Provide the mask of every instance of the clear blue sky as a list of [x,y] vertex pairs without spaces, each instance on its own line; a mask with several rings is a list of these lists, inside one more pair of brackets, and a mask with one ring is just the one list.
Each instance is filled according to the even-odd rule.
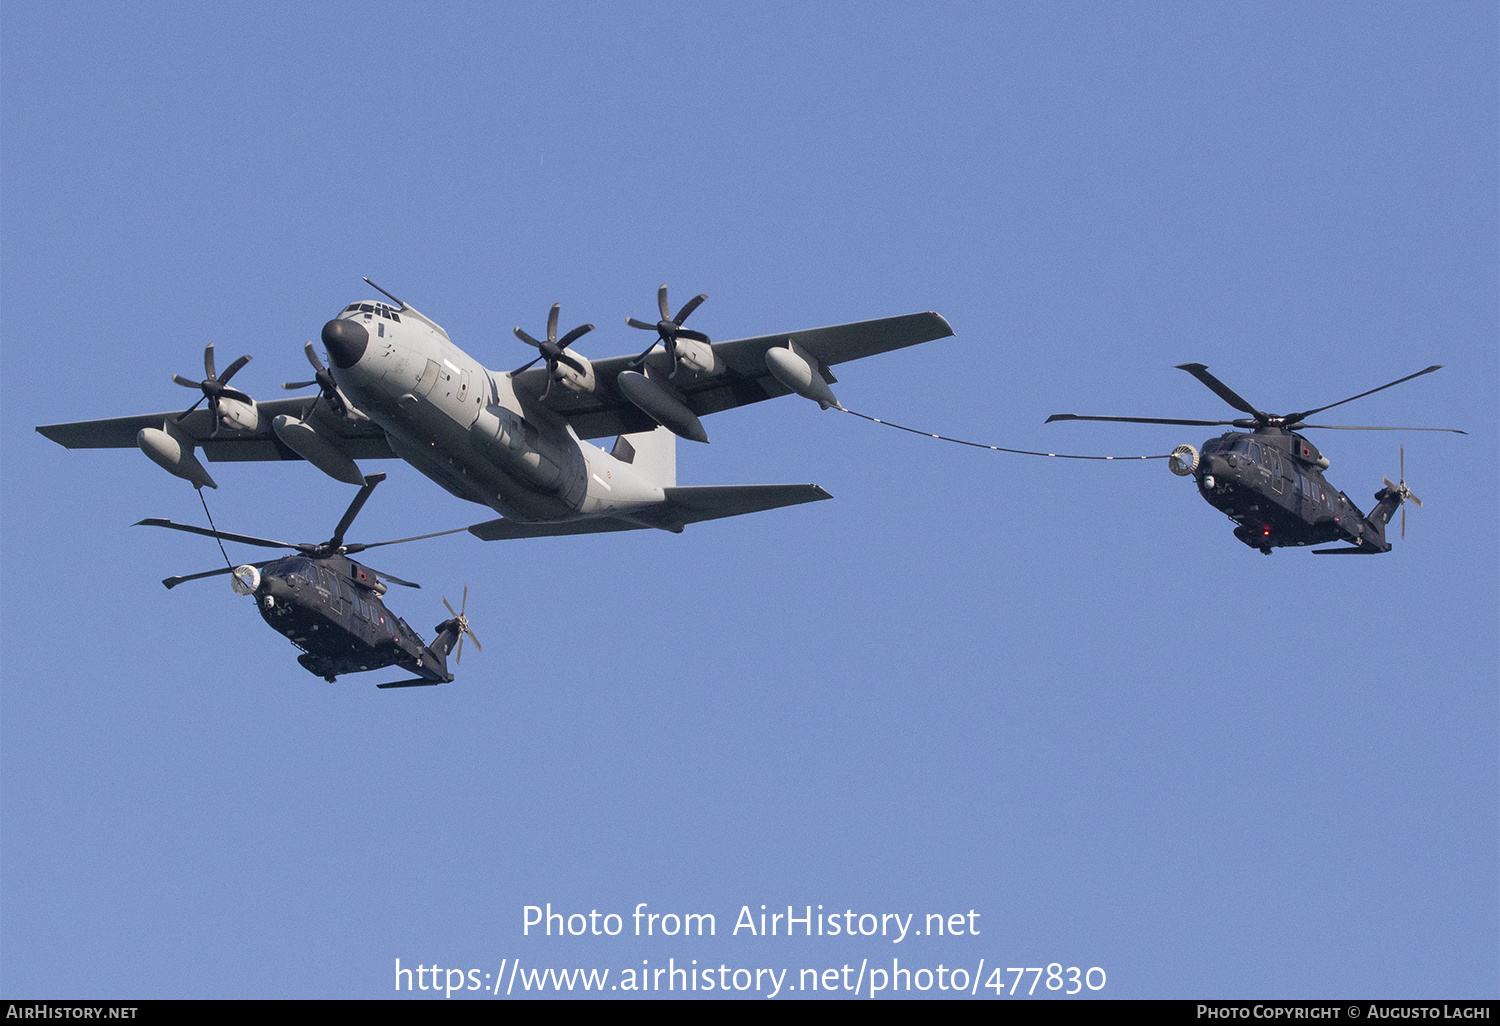
[[[450,968],[699,966],[789,969],[871,966],[1101,966],[1108,996],[1496,996],[1500,981],[1500,560],[1497,556],[1498,18],[1493,4],[761,6],[659,5],[98,5],[7,3],[0,45],[0,353],[5,399],[0,411],[0,990],[6,997],[388,996],[400,964]],[[308,374],[300,344],[364,288],[366,274],[444,324],[459,345],[501,370],[531,358],[509,329],[540,330],[550,304],[600,327],[579,345],[591,357],[634,350],[658,283],[711,296],[693,323],[719,339],[923,310],[943,312],[956,337],[839,368],[841,400],[876,416],[1018,448],[1157,454],[1212,430],[1042,422],[1053,411],[1216,419],[1232,412],[1174,364],[1198,360],[1263,409],[1305,410],[1440,362],[1446,370],[1342,409],[1339,423],[1453,426],[1471,435],[1325,432],[1331,480],[1365,507],[1406,446],[1406,478],[1425,502],[1390,555],[1355,561],[1253,551],[1163,463],[1077,464],[946,447],[788,398],[708,418],[711,446],[679,445],[681,483],[818,482],[835,500],[666,533],[485,544],[465,535],[384,551],[374,565],[425,585],[391,603],[425,632],[464,586],[483,653],[467,650],[455,685],[386,693],[357,676],[328,686],[220,580],[164,591],[158,579],[218,563],[211,541],[130,527],[146,515],[202,522],[195,494],[132,450],[70,453],[33,432],[37,424],[184,407],[206,343],[256,357],[234,382],[262,399]],[[209,500],[221,528],[301,540],[324,539],[353,492],[306,465],[218,464]],[[880,914],[978,913],[979,936],[755,938],[730,933],[742,905]],[[715,938],[524,937],[523,907],[714,913]],[[395,538],[488,518],[394,460],[354,534]]]

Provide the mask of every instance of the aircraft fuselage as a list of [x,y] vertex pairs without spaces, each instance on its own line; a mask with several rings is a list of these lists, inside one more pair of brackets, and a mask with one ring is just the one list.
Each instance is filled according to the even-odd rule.
[[[322,336],[331,360],[331,374],[356,406],[383,429],[394,452],[454,495],[490,507],[507,518],[524,522],[571,520],[616,513],[664,501],[663,486],[675,484],[675,479],[654,480],[631,464],[579,439],[564,421],[533,398],[515,391],[510,374],[492,372],[454,344],[441,327],[411,308],[362,301],[350,305],[324,327]],[[670,434],[660,431],[659,446],[673,445]]]

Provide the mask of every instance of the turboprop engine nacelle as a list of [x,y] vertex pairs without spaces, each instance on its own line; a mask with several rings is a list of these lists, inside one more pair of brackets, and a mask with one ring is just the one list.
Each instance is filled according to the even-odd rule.
[[568,351],[566,356],[584,367],[582,372],[562,359],[558,361],[552,375],[552,379],[572,391],[584,394],[592,394],[596,387],[596,378],[590,361],[576,352]]
[[489,406],[479,414],[470,430],[471,439],[486,453],[496,459],[505,470],[540,491],[556,495],[569,493],[575,483],[585,484],[586,469],[579,451],[550,444],[542,438],[535,428],[504,407]]
[[710,376],[717,375],[725,369],[725,365],[718,358],[711,344],[684,337],[678,337],[675,343],[675,350],[679,373],[684,368],[695,376]]
[[216,484],[194,454],[194,447],[191,442],[178,436],[167,421],[161,429],[148,427],[140,430],[137,436],[137,444],[150,459],[171,474],[188,481],[198,488],[205,486],[217,488]]

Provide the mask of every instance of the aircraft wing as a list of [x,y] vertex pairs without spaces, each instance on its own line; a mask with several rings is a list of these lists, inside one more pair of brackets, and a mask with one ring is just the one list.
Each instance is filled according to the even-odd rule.
[[666,497],[663,503],[631,510],[629,514],[567,522],[523,523],[502,518],[473,525],[467,530],[484,541],[611,532],[655,528],[680,533],[687,524],[832,498],[830,494],[815,484],[760,485],[673,487],[665,488]]
[[[927,312],[713,343],[714,352],[728,366],[722,374],[678,384],[692,412],[701,416],[789,394],[789,390],[769,372],[765,359],[766,350],[793,341],[827,367],[953,335],[953,329],[939,313]],[[624,356],[592,361],[598,386],[594,395],[584,395],[554,388],[546,404],[569,422],[581,439],[652,430],[656,423],[621,395],[615,381],[636,357]],[[538,367],[516,376],[516,388],[539,397],[546,385],[545,369]],[[665,373],[672,369],[664,352],[658,348],[647,361]],[[827,382],[837,381],[830,372],[824,372]]]
[[[270,422],[281,413],[306,420],[316,396],[256,402],[259,420],[255,430],[236,430],[226,427],[217,438],[212,438],[212,416],[207,408],[196,409],[175,426],[193,439],[210,462],[301,460],[301,456],[284,444],[276,435]],[[175,421],[182,411],[173,411],[100,420],[37,426],[38,433],[70,449],[89,448],[136,448],[138,431],[146,427],[162,428],[164,422]],[[321,406],[315,422],[319,432],[336,435],[339,445],[353,460],[395,457],[381,429],[371,421],[351,421],[323,413]]]

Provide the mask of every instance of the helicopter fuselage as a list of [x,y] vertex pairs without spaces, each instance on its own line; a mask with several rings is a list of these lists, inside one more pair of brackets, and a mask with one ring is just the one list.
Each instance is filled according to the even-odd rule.
[[1375,495],[1381,501],[1368,517],[1343,493],[1328,483],[1321,470],[1328,464],[1313,444],[1298,433],[1276,426],[1249,432],[1227,432],[1204,443],[1194,475],[1202,497],[1237,523],[1235,534],[1243,543],[1267,553],[1274,547],[1313,545],[1344,541],[1370,552],[1390,551],[1383,530],[1396,506],[1386,500],[1385,489]]
[[311,672],[332,681],[337,675],[397,665],[434,684],[452,681],[445,658],[458,634],[451,621],[439,625],[438,637],[429,647],[405,621],[391,612],[380,599],[385,587],[373,571],[342,555],[312,556],[296,554],[263,564],[253,577],[237,569],[235,576],[235,591],[253,596],[264,621],[304,651],[297,661]]

